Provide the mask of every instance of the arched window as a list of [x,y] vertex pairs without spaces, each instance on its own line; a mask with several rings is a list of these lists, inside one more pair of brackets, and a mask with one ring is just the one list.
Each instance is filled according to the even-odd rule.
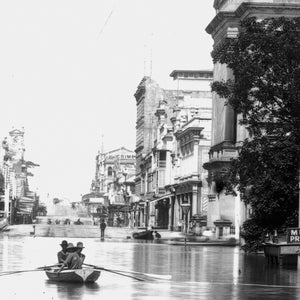
[[112,168],[113,167],[108,167],[107,175],[110,176],[112,176],[113,171]]

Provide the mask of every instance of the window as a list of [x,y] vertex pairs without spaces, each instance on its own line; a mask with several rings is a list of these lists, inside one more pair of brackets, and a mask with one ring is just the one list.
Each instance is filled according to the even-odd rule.
[[161,161],[165,161],[166,159],[166,151],[161,151],[159,152],[160,156],[159,158]]
[[113,167],[108,167],[107,175],[110,176],[112,176],[113,171],[112,168]]

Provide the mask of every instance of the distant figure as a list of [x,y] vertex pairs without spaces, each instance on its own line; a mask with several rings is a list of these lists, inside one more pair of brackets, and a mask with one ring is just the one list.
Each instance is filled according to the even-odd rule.
[[102,220],[100,224],[101,235],[101,239],[104,239],[104,235],[106,227],[106,224],[104,220]]
[[79,217],[79,219],[73,223],[76,225],[83,225],[83,221],[82,223]]
[[154,231],[155,235],[156,238],[158,239],[162,238],[161,237],[160,233],[156,232],[158,231]]
[[57,253],[58,263],[60,264],[64,263],[68,255],[67,248],[68,244],[66,240],[63,240],[61,244],[60,245],[62,248],[62,250]]
[[70,219],[66,218],[68,219],[65,219],[64,224],[66,225],[70,225]]

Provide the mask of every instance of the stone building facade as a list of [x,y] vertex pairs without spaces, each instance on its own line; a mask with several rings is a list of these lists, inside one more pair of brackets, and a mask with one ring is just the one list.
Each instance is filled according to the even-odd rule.
[[151,226],[173,230],[183,230],[183,220],[182,203],[188,203],[191,207],[187,221],[192,221],[193,217],[197,218],[202,217],[206,218],[207,200],[208,192],[205,177],[206,171],[202,166],[204,162],[208,160],[208,151],[210,146],[211,126],[211,100],[210,83],[212,79],[212,71],[175,70],[171,74],[177,87],[182,89],[167,90],[160,88],[151,78],[144,78],[139,86],[135,95],[137,103],[137,149],[136,188],[139,199],[139,213],[136,223],[140,226]]
[[96,157],[96,167],[95,178],[92,183],[90,193],[83,196],[83,201],[89,208],[90,213],[96,218],[105,218],[109,225],[131,225],[131,220],[135,218],[130,214],[135,201],[135,162],[136,156],[134,151],[122,147],[108,152],[99,151],[98,155]]
[[[233,233],[237,239],[239,236],[239,229],[244,220],[248,217],[247,209],[241,200],[239,194],[235,197],[231,195],[225,195],[224,190],[220,186],[220,176],[226,172],[230,164],[230,160],[238,155],[237,150],[238,148],[248,135],[246,129],[238,124],[240,116],[236,114],[230,106],[225,105],[225,99],[220,99],[218,95],[213,94],[213,102],[212,145],[209,152],[209,162],[205,164],[205,168],[209,171],[209,192],[208,215],[207,225],[212,228],[216,227],[216,237],[228,236]],[[299,0],[214,0],[214,7],[216,10],[216,15],[207,27],[206,30],[212,37],[214,41],[214,51],[221,51],[225,40],[227,39],[236,38],[239,32],[240,21],[246,18],[255,16],[259,19],[263,19],[269,17],[297,17],[300,13],[300,5]],[[232,72],[225,64],[214,63],[214,81],[225,81],[229,79],[234,79]]]

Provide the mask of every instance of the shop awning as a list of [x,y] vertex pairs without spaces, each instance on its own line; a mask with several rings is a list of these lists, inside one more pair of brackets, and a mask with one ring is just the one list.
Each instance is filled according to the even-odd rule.
[[152,198],[154,199],[150,201],[153,202],[154,202],[162,200],[166,198],[168,198],[172,196],[174,196],[174,194],[173,193],[169,193],[167,194],[160,196],[162,197],[156,198]]
[[19,201],[21,204],[21,202],[25,203],[23,202],[31,203],[32,201],[32,204],[35,200],[33,198],[25,197],[20,197]]

